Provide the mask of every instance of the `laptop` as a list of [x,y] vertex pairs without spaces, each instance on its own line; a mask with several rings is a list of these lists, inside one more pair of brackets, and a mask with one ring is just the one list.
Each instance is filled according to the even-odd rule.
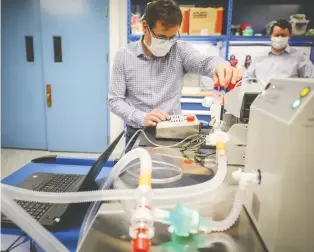
[[[38,191],[51,192],[71,192],[95,190],[99,189],[95,181],[100,172],[107,161],[123,135],[125,131],[122,131],[119,135],[98,158],[93,164],[87,175],[53,173],[38,172],[33,174],[16,187]],[[90,203],[61,204],[39,203],[20,200],[16,202],[29,213],[35,219],[49,231],[58,231],[67,227],[75,225],[80,226],[86,212]],[[31,160],[35,163],[56,163],[57,156],[49,156]],[[1,226],[7,228],[16,228],[16,225],[1,213]]]

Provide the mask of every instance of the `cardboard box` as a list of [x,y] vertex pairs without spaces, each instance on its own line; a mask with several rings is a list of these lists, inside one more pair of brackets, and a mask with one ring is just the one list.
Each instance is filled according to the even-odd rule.
[[201,35],[205,36],[212,35],[221,35],[216,32],[216,26],[218,15],[218,9],[216,8],[190,8],[189,33],[189,35]]

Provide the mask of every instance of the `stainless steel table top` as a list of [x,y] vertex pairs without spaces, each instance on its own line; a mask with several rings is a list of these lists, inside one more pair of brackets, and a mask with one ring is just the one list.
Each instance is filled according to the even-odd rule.
[[[260,252],[267,251],[264,247],[244,208],[237,223],[228,230],[224,232],[207,234],[201,233],[187,237],[176,237],[168,232],[168,226],[160,223],[154,223],[155,235],[152,241],[152,252],[157,251],[176,251],[180,252],[189,251],[206,251],[229,252]],[[128,205],[117,202],[103,203],[94,221],[90,230],[77,250],[81,252],[104,251],[116,252],[132,251],[130,238],[128,234],[129,223],[129,219],[124,210]],[[171,187],[180,185],[184,186],[206,181],[211,179],[216,172],[215,155],[209,156],[204,161],[202,165],[194,162],[187,162],[178,149],[144,147],[152,154],[153,160],[165,161],[173,164],[181,168],[183,172],[183,177],[172,184],[162,185],[153,185],[153,187]],[[218,199],[213,200],[213,195],[209,195],[209,203],[198,208],[200,215],[204,217],[209,217],[218,220],[224,219],[228,214],[232,206],[236,187],[232,180],[230,174],[238,167],[228,167],[228,175],[224,182],[225,188],[223,192],[216,192]],[[136,178],[124,175],[117,182],[118,188],[125,187],[136,188]],[[136,167],[136,163],[132,168]]]

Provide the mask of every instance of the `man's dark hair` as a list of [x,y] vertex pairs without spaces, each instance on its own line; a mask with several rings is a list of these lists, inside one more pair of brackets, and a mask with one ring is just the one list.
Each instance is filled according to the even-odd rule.
[[274,24],[273,24],[270,31],[270,35],[272,35],[274,28],[275,27],[277,26],[281,28],[282,29],[288,29],[290,34],[292,33],[292,27],[290,23],[286,20],[279,20]]
[[156,0],[147,4],[142,20],[145,20],[148,24],[149,28],[152,29],[155,27],[157,21],[159,21],[167,28],[171,28],[178,25],[180,26],[182,22],[183,16],[182,18],[182,13],[179,6],[175,1],[171,0]]

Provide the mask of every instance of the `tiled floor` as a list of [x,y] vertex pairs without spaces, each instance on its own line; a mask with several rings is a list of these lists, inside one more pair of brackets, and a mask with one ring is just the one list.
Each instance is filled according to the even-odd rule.
[[[88,157],[97,158],[100,153],[77,153],[57,152],[53,152],[38,150],[33,150],[11,149],[1,148],[1,179],[6,177],[23,166],[28,163],[33,159],[39,157],[47,155],[55,155],[75,157]],[[119,157],[124,148],[124,141],[120,141],[118,145],[111,156],[111,158],[115,158]]]

